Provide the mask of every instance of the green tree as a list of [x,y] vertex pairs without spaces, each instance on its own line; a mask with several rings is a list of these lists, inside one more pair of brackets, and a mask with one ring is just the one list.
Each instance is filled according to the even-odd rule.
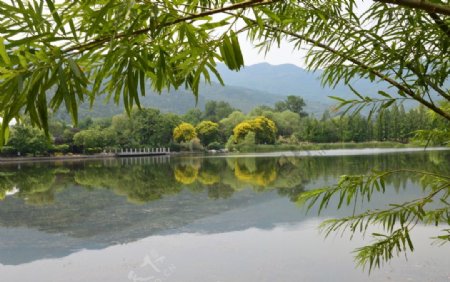
[[113,129],[116,134],[115,142],[118,146],[123,148],[133,146],[131,147],[135,147],[137,142],[134,139],[134,137],[131,132],[132,129],[130,125],[130,117],[124,114],[119,114],[121,115],[117,115],[113,116],[111,128]]
[[210,120],[214,122],[217,122],[226,117],[230,115],[232,112],[236,110],[228,103],[223,101],[207,101],[205,105],[205,110],[202,116],[203,121],[204,120]]
[[92,126],[94,125],[94,121],[91,117],[87,117],[85,118],[79,122],[77,127],[80,129],[88,129]]
[[185,122],[187,122],[193,124],[197,124],[201,122],[203,113],[202,112],[201,110],[197,108],[194,108],[189,110],[182,116],[182,120]]
[[197,137],[197,134],[194,126],[191,124],[183,122],[173,129],[173,137],[176,142],[187,142]]
[[219,133],[219,124],[211,121],[201,121],[195,128],[198,137],[203,145],[206,146],[211,143],[214,142],[218,141],[220,136]]
[[296,113],[293,112],[289,110],[284,110],[286,111],[278,112],[274,113],[272,118],[275,123],[278,130],[278,134],[282,136],[286,136],[286,137],[290,136],[295,132],[299,130],[301,122],[300,116]]
[[75,134],[73,138],[75,145],[83,147],[84,149],[99,148],[103,149],[109,146],[114,145],[115,137],[115,132],[110,128],[105,129],[95,128],[83,130]]
[[277,102],[275,105],[275,110],[279,112],[282,112],[288,110],[297,114],[301,117],[304,117],[308,115],[304,110],[304,108],[306,105],[302,97],[290,95],[291,96],[287,96],[286,100],[284,101]]
[[166,113],[161,115],[159,126],[159,130],[156,133],[154,137],[159,142],[155,145],[161,146],[165,146],[171,143],[173,136],[173,130],[174,130],[176,126],[180,124],[182,119],[177,115],[172,113]]
[[68,127],[69,126],[65,124],[64,121],[58,121],[52,118],[49,123],[49,132],[52,137],[55,144],[60,144],[64,142],[64,132]]
[[255,107],[250,111],[249,116],[265,116],[266,113],[270,113],[274,112],[274,109],[266,105],[260,105]]
[[145,108],[141,109],[133,109],[131,113],[130,119],[131,133],[135,141],[137,146],[144,145],[154,145],[151,143],[155,143],[154,139],[154,135],[158,132],[159,128],[160,118],[160,111],[156,109]]
[[95,118],[93,121],[92,126],[94,127],[98,127],[102,129],[110,127],[112,123],[112,121],[111,117],[103,117],[101,118]]
[[227,137],[233,134],[233,130],[235,126],[243,121],[247,118],[245,114],[240,111],[234,111],[227,117],[219,121],[221,129],[221,130],[226,137]]
[[9,140],[7,145],[13,148],[20,154],[34,154],[32,155],[41,154],[46,154],[50,147],[50,141],[45,135],[43,131],[33,127],[21,124],[18,124],[12,127]]
[[168,113],[162,114],[158,109],[147,108],[133,109],[130,116],[124,114],[113,116],[111,127],[116,134],[115,144],[121,147],[132,147],[149,146],[153,147],[160,146],[166,146],[171,143],[173,130],[181,121],[180,117],[176,114]]
[[[414,133],[414,139],[419,142],[423,143],[425,146],[432,145],[436,145],[440,146],[445,145],[450,145],[450,121],[446,120],[439,116],[433,111],[428,111],[427,116],[428,121],[427,123],[432,126],[428,128],[422,127],[417,129]],[[448,109],[450,112],[450,102],[442,102],[442,107]]]

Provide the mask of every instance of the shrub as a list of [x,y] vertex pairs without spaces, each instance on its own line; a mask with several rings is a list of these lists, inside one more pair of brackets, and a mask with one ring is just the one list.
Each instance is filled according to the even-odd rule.
[[85,151],[86,154],[93,154],[100,153],[104,150],[103,149],[99,147],[95,147],[93,148],[86,148]]
[[3,146],[0,151],[0,154],[3,156],[13,156],[17,154],[17,153],[16,149],[10,146]]
[[199,139],[197,138],[193,138],[189,143],[189,147],[190,151],[200,151],[204,150],[204,148],[201,143]]
[[69,152],[70,148],[71,147],[67,144],[61,144],[59,145],[53,145],[52,148],[52,152],[55,153],[61,153],[65,154]]
[[213,142],[211,143],[206,147],[210,150],[219,150],[224,148],[223,144],[221,144],[218,142]]
[[181,150],[182,147],[180,143],[173,142],[172,141],[169,145],[170,150],[173,152],[177,152],[181,151]]

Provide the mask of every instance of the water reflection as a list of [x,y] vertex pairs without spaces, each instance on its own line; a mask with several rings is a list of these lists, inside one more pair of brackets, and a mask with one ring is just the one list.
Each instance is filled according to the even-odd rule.
[[[284,156],[272,157],[197,157],[145,158],[110,160],[28,164],[1,166],[0,179],[0,229],[0,264],[18,264],[48,257],[62,257],[84,248],[99,249],[119,243],[131,242],[152,235],[185,232],[217,233],[252,228],[271,229],[280,224],[297,224],[309,217],[315,217],[314,210],[308,217],[294,205],[300,194],[309,189],[335,182],[339,175],[365,173],[373,169],[389,169],[404,168],[434,171],[448,175],[450,166],[450,151],[440,151],[362,156],[307,157]],[[413,199],[420,195],[419,179],[414,175],[402,174],[388,179],[386,197],[375,198],[370,204],[376,207],[385,205],[391,202]],[[350,211],[344,209],[323,215],[340,216]]]
[[[145,158],[58,163],[44,163],[22,164],[18,166],[3,166],[0,175],[0,199],[4,200],[6,195],[18,193],[13,197],[20,198],[28,205],[50,205],[56,200],[54,195],[74,185],[81,186],[87,190],[108,189],[119,195],[126,196],[129,201],[135,203],[145,203],[160,199],[166,195],[173,195],[185,190],[200,192],[205,190],[214,199],[230,197],[234,192],[250,189],[257,192],[276,190],[281,195],[287,195],[293,202],[309,183],[333,183],[337,177],[343,174],[363,174],[375,169],[418,169],[438,172],[444,175],[449,174],[449,152],[418,152],[406,154],[392,154],[369,156],[313,157],[300,157],[289,156],[256,158],[252,157],[208,158],[170,158],[159,159]],[[405,186],[408,180],[415,182],[414,175],[402,174],[391,177],[388,181],[397,191]]]

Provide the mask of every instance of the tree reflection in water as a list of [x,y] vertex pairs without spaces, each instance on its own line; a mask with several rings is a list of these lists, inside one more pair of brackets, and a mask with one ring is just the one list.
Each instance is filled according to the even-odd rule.
[[[55,194],[75,184],[90,190],[101,189],[108,189],[119,195],[126,196],[130,202],[143,203],[160,199],[165,196],[173,195],[185,190],[208,193],[212,199],[226,198],[239,191],[250,189],[257,192],[273,190],[295,202],[308,184],[321,183],[333,184],[342,174],[364,174],[374,170],[417,169],[440,172],[442,174],[448,173],[449,164],[448,153],[434,152],[408,154],[392,154],[365,156],[320,157],[239,157],[217,158],[173,158],[164,163],[149,162],[138,164],[127,164],[118,160],[104,161],[89,161],[66,163],[42,163],[22,164],[19,169],[15,166],[3,166],[0,175],[0,199],[4,199],[7,192],[18,188],[18,192],[14,197],[25,199],[28,204],[52,204]],[[398,191],[407,187],[408,180],[419,184],[420,176],[409,174],[400,174],[385,177],[386,184],[393,186]]]
[[[131,211],[114,205],[123,205],[116,199],[127,199],[132,205],[156,202],[164,198],[173,199],[170,206],[173,211],[162,212],[167,206],[152,211],[151,220],[155,231],[186,222],[181,215],[196,219],[195,211],[207,203],[194,202],[202,197],[171,197],[183,193],[202,193],[211,199],[216,200],[231,198],[238,193],[276,193],[297,204],[314,195],[311,189],[336,183],[341,175],[365,175],[374,170],[426,170],[442,175],[450,175],[450,163],[449,152],[423,152],[373,155],[363,156],[314,157],[279,156],[275,157],[173,157],[160,161],[150,158],[49,163],[33,163],[17,165],[3,165],[0,174],[0,200],[9,199],[22,202],[26,205],[16,205],[10,201],[3,203],[2,210],[1,224],[7,226],[35,226],[51,232],[66,230],[77,236],[87,236],[95,232],[89,226],[95,225],[97,229],[123,228],[132,224],[124,220],[118,221],[105,215],[94,219],[90,218],[86,226],[77,229],[69,225],[73,222],[81,225],[93,210],[111,210],[125,220],[129,216],[138,217],[142,220],[150,215],[137,211]],[[352,196],[336,194],[338,197],[330,197],[322,207],[328,206],[335,208],[342,199],[345,211],[338,213],[348,219],[355,214],[370,210],[382,209],[393,201],[410,201],[422,196],[420,191],[411,192],[409,188],[423,185],[434,189],[429,177],[413,173],[389,174],[383,178],[386,189],[371,189],[369,193],[364,194],[366,200]],[[438,222],[443,224],[448,206],[444,203]],[[201,211],[202,216],[221,209],[209,206]],[[331,222],[327,230],[333,232],[340,219]],[[81,188],[86,193],[62,193]],[[26,204],[32,207],[32,214],[27,214]],[[431,217],[421,223],[434,223]],[[54,207],[46,211],[40,207]],[[405,195],[394,198],[399,192]],[[356,206],[345,209],[350,203]],[[312,209],[318,210],[316,203]]]

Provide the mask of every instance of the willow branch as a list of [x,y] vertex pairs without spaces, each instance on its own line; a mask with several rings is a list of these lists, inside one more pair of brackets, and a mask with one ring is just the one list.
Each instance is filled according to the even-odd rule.
[[450,38],[450,27],[435,13],[429,13],[430,17],[434,20],[438,27]]
[[[216,9],[212,9],[204,12],[180,18],[173,21],[161,24],[159,28],[167,27],[173,25],[183,22],[217,14],[240,9],[254,7],[260,5],[267,5],[275,3],[282,0],[248,0],[246,1],[240,2],[232,5]],[[149,28],[140,29],[130,33],[124,32],[114,35],[104,37],[93,40],[87,43],[67,48],[68,49],[63,50],[63,53],[69,53],[73,51],[84,51],[92,49],[100,45],[110,42],[111,38],[118,39],[135,37],[136,36],[148,33],[153,29],[149,27]]]
[[450,121],[450,114],[432,103],[424,99],[409,88],[399,83],[393,79],[376,70],[370,66],[355,58],[345,54],[317,40],[312,39],[301,34],[297,34],[297,33],[280,28],[268,25],[264,25],[265,29],[277,32],[302,40],[311,44],[317,47],[321,48],[338,56],[346,60],[371,73],[377,77],[393,86],[415,100],[432,110],[446,119]]
[[410,8],[419,9],[427,12],[430,13],[442,14],[443,15],[450,16],[450,6],[448,5],[444,5],[435,3],[425,0],[374,0],[375,2],[379,2],[388,4],[392,4],[396,5]]
[[[365,29],[360,29],[360,26],[356,26],[348,20],[344,18],[339,18],[340,21],[343,22],[351,28],[359,29],[362,35],[367,37],[379,43],[383,48],[383,50],[389,53],[394,56],[400,60],[404,60],[398,52],[394,50],[386,44],[384,42],[380,42],[377,38],[378,35],[374,36],[373,32],[369,30]],[[447,94],[447,92],[440,88],[437,84],[430,80],[426,74],[422,74],[410,61],[406,65],[416,76],[420,78],[441,96],[450,101],[450,94]],[[450,28],[437,14],[433,13],[429,13],[430,16],[434,21],[439,28],[450,38]],[[313,5],[309,5],[316,11],[321,11]],[[331,17],[334,15],[327,14]],[[430,100],[433,105],[431,98],[430,96]],[[393,70],[395,73],[396,71],[394,68]],[[404,78],[401,78],[403,81],[404,83]]]

